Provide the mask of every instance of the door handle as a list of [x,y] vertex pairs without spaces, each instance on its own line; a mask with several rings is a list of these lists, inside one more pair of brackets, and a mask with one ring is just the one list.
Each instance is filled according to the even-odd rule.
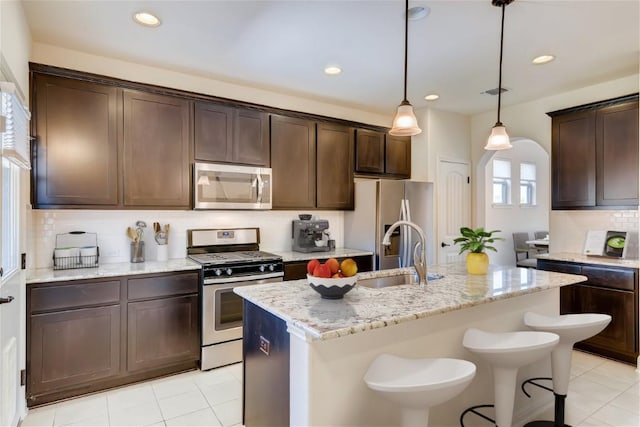
[[13,296],[9,296],[5,298],[0,298],[0,304],[3,304],[12,302],[14,299],[14,297]]
[[446,242],[441,242],[441,246],[442,248],[450,246],[451,245],[444,243]]

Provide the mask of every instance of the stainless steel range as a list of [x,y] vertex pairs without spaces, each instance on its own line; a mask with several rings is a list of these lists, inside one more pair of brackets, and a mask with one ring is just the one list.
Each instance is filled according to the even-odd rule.
[[202,312],[202,332],[201,369],[206,370],[242,361],[242,327],[243,305],[242,298],[232,292],[234,287],[282,281],[284,276],[282,258],[277,255],[265,252],[259,250],[259,228],[240,228],[236,229],[206,229],[188,230],[188,241],[187,254],[189,258],[203,265]]

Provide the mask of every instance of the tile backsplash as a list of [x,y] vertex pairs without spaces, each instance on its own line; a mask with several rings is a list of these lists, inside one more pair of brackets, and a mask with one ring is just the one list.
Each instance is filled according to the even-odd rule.
[[227,227],[258,227],[260,231],[260,249],[268,251],[291,251],[291,220],[296,219],[299,213],[310,213],[318,217],[329,221],[331,237],[336,240],[336,247],[343,247],[343,213],[339,211],[147,211],[67,210],[35,210],[31,211],[32,225],[30,235],[27,262],[29,268],[38,268],[49,267],[53,265],[52,257],[57,235],[74,231],[82,231],[96,233],[100,250],[100,263],[124,262],[129,261],[129,251],[130,241],[126,234],[127,226],[135,227],[136,221],[141,220],[147,224],[143,239],[145,243],[145,259],[150,260],[157,260],[157,245],[154,239],[152,227],[153,222],[170,225],[169,246],[169,258],[182,258],[186,257],[187,229]]
[[[592,230],[639,231],[639,216],[637,210],[583,210],[567,211],[551,210],[549,216],[550,228],[550,252],[567,252],[582,253],[584,242],[587,231]],[[638,253],[629,256],[638,259]]]

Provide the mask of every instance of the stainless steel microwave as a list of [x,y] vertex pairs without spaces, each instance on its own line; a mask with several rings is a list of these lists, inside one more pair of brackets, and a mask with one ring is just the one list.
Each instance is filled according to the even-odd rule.
[[268,168],[263,168],[247,166],[229,165],[196,162],[194,170],[194,209],[272,209],[272,170]]

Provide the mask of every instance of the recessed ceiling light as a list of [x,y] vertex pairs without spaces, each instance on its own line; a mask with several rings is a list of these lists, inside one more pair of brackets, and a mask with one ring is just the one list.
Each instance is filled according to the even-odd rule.
[[425,96],[424,99],[428,101],[434,101],[440,98],[438,94],[429,94]]
[[430,14],[430,8],[426,6],[415,6],[417,7],[413,7],[408,10],[408,19],[411,20],[418,20],[424,18]]
[[153,27],[158,27],[161,23],[160,19],[156,16],[148,12],[138,12],[133,15],[134,20],[138,23],[144,26]]
[[538,65],[545,64],[554,60],[556,56],[550,55],[541,55],[537,57],[535,57],[532,61],[532,63]]
[[326,67],[325,66],[324,72],[325,74],[330,75],[337,75],[341,73],[342,71],[341,67],[340,67],[336,65],[331,65]]

